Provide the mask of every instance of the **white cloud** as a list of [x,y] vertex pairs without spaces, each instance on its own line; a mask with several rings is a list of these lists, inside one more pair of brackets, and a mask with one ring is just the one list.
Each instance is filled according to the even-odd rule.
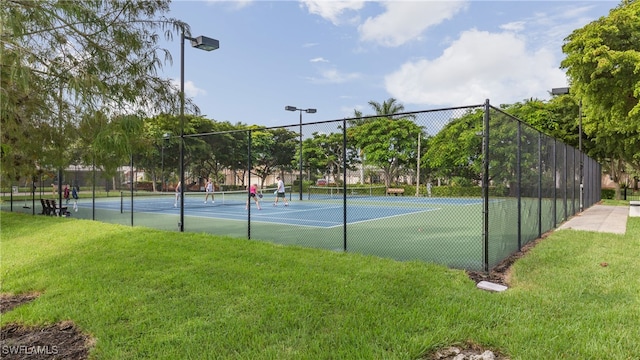
[[524,30],[526,22],[522,21],[515,21],[517,22],[513,22],[501,25],[500,28],[507,31],[520,31]]
[[338,1],[316,0],[301,0],[301,6],[306,6],[309,12],[309,13],[318,15],[331,22],[335,25],[339,25],[345,21],[350,22],[354,19],[345,20],[345,13],[362,9],[365,5],[365,1]]
[[441,23],[452,18],[455,14],[465,9],[467,5],[467,1],[387,1],[381,3],[387,10],[379,16],[367,19],[359,28],[361,40],[375,42],[384,46],[392,47],[401,45],[417,38],[428,28]]
[[318,58],[314,58],[309,61],[313,63],[320,62],[328,62],[326,63],[330,62],[322,57],[316,57]]
[[536,13],[532,18],[528,20],[528,30],[530,38],[541,43],[543,43],[547,46],[561,49],[564,39],[576,29],[579,29],[595,19],[587,15],[592,6],[575,7],[577,6],[558,6],[553,12],[543,13]]
[[335,69],[329,69],[321,72],[321,77],[317,78],[312,77],[307,79],[311,81],[311,82],[321,84],[325,84],[329,83],[334,84],[338,84],[348,82],[360,78],[361,75],[358,73],[342,73]]
[[[349,106],[341,106],[339,110],[342,115],[342,117],[349,118],[353,118],[356,110],[361,112],[364,113],[365,111],[364,107],[362,105],[356,104],[357,105]],[[340,97],[343,98],[345,97]]]
[[[194,82],[190,81],[185,81],[184,86],[185,96],[190,98],[195,97],[201,95],[206,95],[207,93],[205,90],[197,87]],[[172,83],[178,90],[179,91],[180,84],[180,80],[178,79],[172,79]]]
[[254,1],[252,0],[235,0],[231,1],[227,0],[207,0],[208,3],[215,4],[222,4],[229,7],[233,10],[239,10],[248,6]]
[[566,78],[564,72],[558,68],[558,62],[551,51],[542,48],[533,52],[527,51],[527,45],[524,39],[512,33],[492,33],[474,30],[465,31],[438,59],[430,60],[408,61],[395,72],[385,77],[385,85],[390,95],[405,103],[424,105],[442,105],[447,106],[465,104],[481,104],[488,98],[494,103],[508,103],[520,101],[530,97],[547,98],[549,89],[566,84]]

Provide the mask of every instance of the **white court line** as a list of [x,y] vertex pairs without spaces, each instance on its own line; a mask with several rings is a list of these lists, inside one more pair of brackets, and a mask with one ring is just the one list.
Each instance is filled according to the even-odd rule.
[[[279,215],[275,221],[260,220],[260,218],[265,218],[272,219],[274,213],[270,212],[264,213],[260,210],[252,208],[251,215],[251,221],[258,223],[292,225],[310,228],[331,229],[343,226],[344,222],[313,220],[304,220],[297,218],[283,217]],[[216,206],[207,209],[203,207],[198,210],[189,211],[185,216],[203,219],[221,219],[231,221],[238,221],[247,222],[247,216],[239,216],[243,214],[236,211],[231,212],[227,211],[215,211],[220,207]],[[359,221],[347,222],[348,225],[363,223],[383,219],[387,219],[406,215],[422,213],[441,210],[441,208],[432,208],[428,209],[381,217],[377,217]],[[312,211],[316,212],[326,210],[342,210],[344,206],[324,207],[319,207],[307,209],[303,209],[289,210],[296,208],[289,205],[286,213],[300,213]],[[172,212],[174,210],[179,211],[179,208],[167,209],[149,211],[133,211],[136,213],[156,214],[161,213],[165,215],[180,215]],[[308,225],[304,222],[335,224],[334,226]],[[248,211],[243,209],[245,215]],[[219,217],[212,216],[210,215],[218,215]],[[303,222],[303,224],[298,223]]]
[[[264,213],[260,210],[254,209],[252,208],[251,216],[252,222],[275,224],[293,225],[305,227],[326,229],[336,227],[334,226],[324,226],[303,224],[299,224],[299,222],[307,222],[322,223],[337,224],[336,221],[305,220],[297,218],[284,217],[279,214],[276,219],[271,221],[259,220],[261,218],[273,219],[273,212]],[[207,211],[206,214],[221,215],[217,218],[232,221],[239,221],[246,222],[246,210],[243,210],[245,215],[243,218],[239,216],[240,213],[219,212],[213,211]],[[319,208],[312,209],[296,210],[290,211],[292,205],[288,205],[287,213],[305,212],[317,210]],[[211,216],[199,215],[188,215],[188,216],[200,218],[207,218],[211,219]],[[342,209],[342,207],[336,207],[330,208],[322,207],[322,209]],[[223,217],[222,215],[229,216],[233,217]],[[200,211],[201,214],[205,214],[203,211]],[[254,220],[254,218],[258,218],[258,220]],[[339,223],[338,227],[343,223]]]
[[[402,216],[411,214],[415,214],[428,212],[432,211],[441,210],[440,208],[432,208],[434,209],[430,209],[417,211],[394,215],[383,217],[377,217],[375,218],[358,221],[352,222],[348,222],[349,225],[363,223],[377,220],[386,219]],[[338,226],[342,226],[343,224],[342,223],[338,225],[333,227],[327,227],[329,228],[333,228]]]
[[[251,219],[252,223],[256,222],[257,223],[271,224],[290,225],[303,227],[314,228],[326,229],[336,227],[334,226],[324,226],[301,224],[296,222],[305,221],[319,223],[322,221],[314,220],[301,220],[297,218],[288,218],[292,221],[286,222],[277,220],[287,220],[287,218],[279,217],[277,219],[268,221],[266,220],[254,219],[254,216],[252,212]],[[222,217],[212,218],[211,216],[195,215],[184,215],[193,218],[209,219],[210,220],[215,219],[219,219],[228,221],[232,221],[245,222],[245,224],[247,220],[245,216],[245,218],[234,218]],[[267,215],[258,215],[257,218],[266,218],[273,219]],[[335,221],[331,221],[330,224],[335,224]]]

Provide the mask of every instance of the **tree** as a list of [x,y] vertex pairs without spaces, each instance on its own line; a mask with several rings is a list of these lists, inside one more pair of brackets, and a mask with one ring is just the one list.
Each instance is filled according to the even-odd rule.
[[161,114],[153,117],[144,119],[144,135],[147,139],[148,149],[144,154],[138,154],[135,166],[144,170],[150,174],[152,181],[153,191],[157,191],[156,184],[158,181],[163,185],[161,191],[170,182],[177,183],[177,178],[179,175],[179,150],[180,138],[176,135],[180,133],[180,117],[168,114]]
[[305,141],[304,156],[310,171],[319,171],[324,177],[324,174],[333,175],[337,182],[339,182],[342,174],[344,156],[346,155],[347,161],[344,165],[349,169],[353,170],[356,163],[358,163],[357,156],[357,151],[352,148],[343,148],[343,133],[334,133],[326,134],[315,132],[309,141]]
[[[563,51],[567,56],[561,63],[561,67],[567,70],[572,92],[582,101],[585,115],[583,122],[584,131],[595,139],[598,158],[606,163],[605,167],[615,180],[624,169],[624,164],[632,162],[640,157],[640,86],[640,28],[640,1],[625,1],[607,15],[573,32],[565,40]],[[616,181],[616,198],[620,197],[619,185]]]
[[386,117],[379,117],[364,124],[350,129],[350,135],[355,141],[357,147],[361,148],[366,157],[366,164],[371,164],[381,168],[385,176],[385,185],[388,187],[391,183],[396,181],[401,169],[409,164],[411,160],[417,158],[417,138],[422,129],[412,121],[407,119],[393,119]]
[[[159,48],[156,30],[161,29],[167,38],[184,28],[188,33],[188,26],[180,21],[162,17],[169,9],[169,1],[142,2],[138,1],[27,1],[7,0],[0,8],[1,28],[0,47],[0,82],[3,93],[0,99],[0,119],[3,126],[1,152],[2,174],[14,178],[35,168],[61,168],[73,161],[64,149],[76,140],[76,129],[82,119],[90,118],[98,111],[104,113],[107,119],[144,109],[148,111],[170,111],[177,109],[178,99],[177,92],[168,79],[156,77],[156,71],[162,64],[162,54],[165,62],[171,60],[169,52]],[[85,127],[95,123],[89,122],[84,125],[86,131],[98,134],[100,129],[89,130]],[[97,154],[101,151],[95,149],[84,151]],[[101,144],[118,145],[112,141]]]
[[369,105],[374,109],[376,115],[392,115],[401,113],[405,110],[404,105],[397,102],[397,99],[393,98],[389,98],[381,104],[375,101],[369,101]]
[[428,140],[428,149],[422,160],[431,168],[437,176],[448,178],[455,177],[461,177],[477,181],[481,179],[482,167],[482,136],[477,136],[482,133],[483,125],[482,121],[484,112],[481,109],[470,112],[459,118],[453,120],[448,123],[434,136]]
[[252,132],[252,142],[251,146],[252,164],[252,168],[254,172],[261,180],[261,186],[264,186],[264,182],[268,176],[272,174],[279,168],[290,165],[294,157],[296,145],[296,133],[283,128],[271,129],[265,129],[255,128]]
[[[550,101],[546,102],[536,99],[528,99],[523,102],[500,106],[504,111],[522,120],[535,129],[545,134],[561,141],[578,149],[580,136],[579,121],[579,100],[571,94],[553,96]],[[582,133],[583,147],[583,151],[587,153],[589,139]]]
[[[354,125],[348,129],[348,135],[360,150],[360,154],[364,165],[369,164],[379,167],[385,175],[385,185],[387,186],[396,181],[402,170],[411,164],[412,159],[417,158],[417,139],[422,130],[413,120],[413,116],[404,114],[404,105],[397,103],[396,98],[390,98],[381,104],[372,100],[368,103],[375,111],[377,116],[367,119],[359,117],[349,122]],[[358,111],[355,115],[362,115]]]
[[104,114],[99,113],[94,117],[83,119],[83,127],[84,131],[83,136],[85,142],[92,151],[90,155],[97,167],[102,169],[106,176],[114,177],[119,166],[130,163],[133,155],[142,152],[147,146],[143,133],[143,119],[134,115],[119,116],[109,120]]
[[246,170],[247,156],[247,152],[246,131],[247,125],[240,123],[232,124],[229,122],[213,122],[213,129],[214,133],[203,138],[208,146],[208,158],[203,162],[205,174],[212,174],[217,183],[224,179],[221,174],[224,168],[234,171],[238,169]]

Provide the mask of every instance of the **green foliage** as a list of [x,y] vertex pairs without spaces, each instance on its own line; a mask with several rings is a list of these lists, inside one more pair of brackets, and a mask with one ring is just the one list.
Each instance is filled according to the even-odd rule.
[[[412,115],[400,115],[404,109],[404,105],[398,103],[395,98],[390,98],[381,104],[374,101],[368,102],[376,112],[377,117],[369,119],[358,119],[350,121],[351,126],[348,130],[348,137],[353,140],[360,153],[363,165],[372,165],[381,169],[385,175],[386,186],[395,181],[408,168],[416,168],[418,134],[423,134],[423,130],[415,123]],[[360,117],[361,113],[355,112],[356,117]]]
[[601,189],[601,199],[615,199],[615,190],[613,189]]
[[452,177],[450,181],[450,185],[454,187],[469,187],[473,185],[473,181],[467,178],[463,177]]
[[437,197],[482,197],[482,188],[477,186],[468,186],[464,187],[460,186],[434,186],[432,189],[432,196]]
[[[482,197],[482,188],[479,186],[470,186],[445,185],[441,186],[432,186],[431,195],[433,197],[438,197],[461,198],[467,197],[478,198]],[[405,185],[403,186],[397,186],[405,189],[405,196],[410,195],[414,195],[416,192],[416,186],[410,185]],[[419,196],[428,196],[426,185],[420,185]],[[497,195],[492,188],[491,193],[492,196],[503,196],[503,194]]]
[[361,149],[364,155],[364,164],[369,164],[381,168],[385,174],[385,178],[387,182],[387,186],[396,179],[400,173],[401,169],[409,167],[413,165],[417,156],[417,144],[418,134],[422,132],[421,128],[408,118],[395,119],[391,117],[380,117],[353,128],[349,128],[349,136],[354,139],[357,147]]
[[[578,149],[580,132],[579,129],[579,100],[572,94],[553,96],[547,103],[537,99],[528,99],[523,102],[500,106],[504,111],[522,120],[533,128],[566,144]],[[583,152],[588,153],[591,148],[592,138],[583,133],[582,135],[583,147]]]
[[273,129],[256,129],[251,132],[251,141],[252,166],[253,170],[261,180],[262,187],[267,176],[275,173],[279,168],[288,167],[291,163],[294,157],[295,150],[297,147],[297,136],[295,132],[283,128]]
[[347,161],[345,166],[350,170],[354,170],[359,161],[358,154],[348,141],[346,150],[344,147],[343,140],[343,133],[341,132],[327,134],[314,132],[311,139],[306,139],[303,145],[303,152],[304,168],[307,168],[311,173],[322,177],[329,174],[335,178],[338,183],[343,172],[343,160],[346,154]]
[[[83,157],[87,165],[96,161],[107,170],[112,166],[107,162],[118,160],[122,150],[132,145],[123,143],[108,133],[107,124],[115,118],[141,110],[174,110],[177,103],[176,91],[169,80],[158,78],[156,72],[163,60],[170,60],[169,53],[158,47],[159,39],[156,30],[165,31],[168,39],[187,25],[161,16],[169,10],[169,1],[160,0],[151,2],[58,1],[5,1],[0,9],[1,29],[0,83],[3,93],[0,99],[0,116],[3,125],[1,167],[4,176],[13,179],[32,175],[39,169],[64,168]],[[118,148],[97,148],[99,144]]]
[[482,167],[482,136],[477,136],[483,132],[483,125],[482,121],[484,112],[481,108],[467,113],[461,117],[456,119],[452,119],[447,125],[434,136],[427,141],[428,150],[422,160],[438,176],[447,178],[456,176],[476,180],[480,180]]
[[594,145],[590,153],[603,163],[604,170],[612,176],[617,184],[627,162],[632,164],[636,169],[640,169],[640,97],[640,36],[640,1],[624,1],[606,16],[590,23],[568,36],[562,50],[567,56],[560,65],[566,69],[570,80],[572,93],[582,101],[585,115],[583,122],[584,131],[594,139]]

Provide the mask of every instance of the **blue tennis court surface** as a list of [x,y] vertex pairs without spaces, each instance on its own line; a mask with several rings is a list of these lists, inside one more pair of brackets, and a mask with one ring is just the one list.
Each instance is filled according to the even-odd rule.
[[[272,206],[274,200],[266,196],[261,202],[261,210],[257,209],[255,204],[252,200],[250,213],[252,222],[260,222],[300,226],[328,228],[344,225],[343,205],[340,199],[335,199],[315,201],[293,199],[286,207],[281,201],[277,207]],[[460,206],[482,204],[482,199],[431,198],[417,197],[403,197],[387,196],[353,200],[348,200],[346,216],[347,223],[352,224],[369,221],[441,210],[440,206]],[[202,197],[194,198],[185,197],[184,215],[190,217],[212,218],[236,221],[247,221],[249,211],[245,209],[245,201],[227,199],[226,202],[217,198],[215,203],[203,203]],[[174,197],[165,196],[157,199],[146,198],[134,200],[133,205],[134,213],[142,213],[172,215],[180,216],[179,201],[177,207],[174,207]],[[110,199],[97,199],[95,203],[96,209],[110,210],[130,214],[131,204],[131,198],[114,198]],[[92,204],[88,202],[79,202],[78,207],[91,208]]]

